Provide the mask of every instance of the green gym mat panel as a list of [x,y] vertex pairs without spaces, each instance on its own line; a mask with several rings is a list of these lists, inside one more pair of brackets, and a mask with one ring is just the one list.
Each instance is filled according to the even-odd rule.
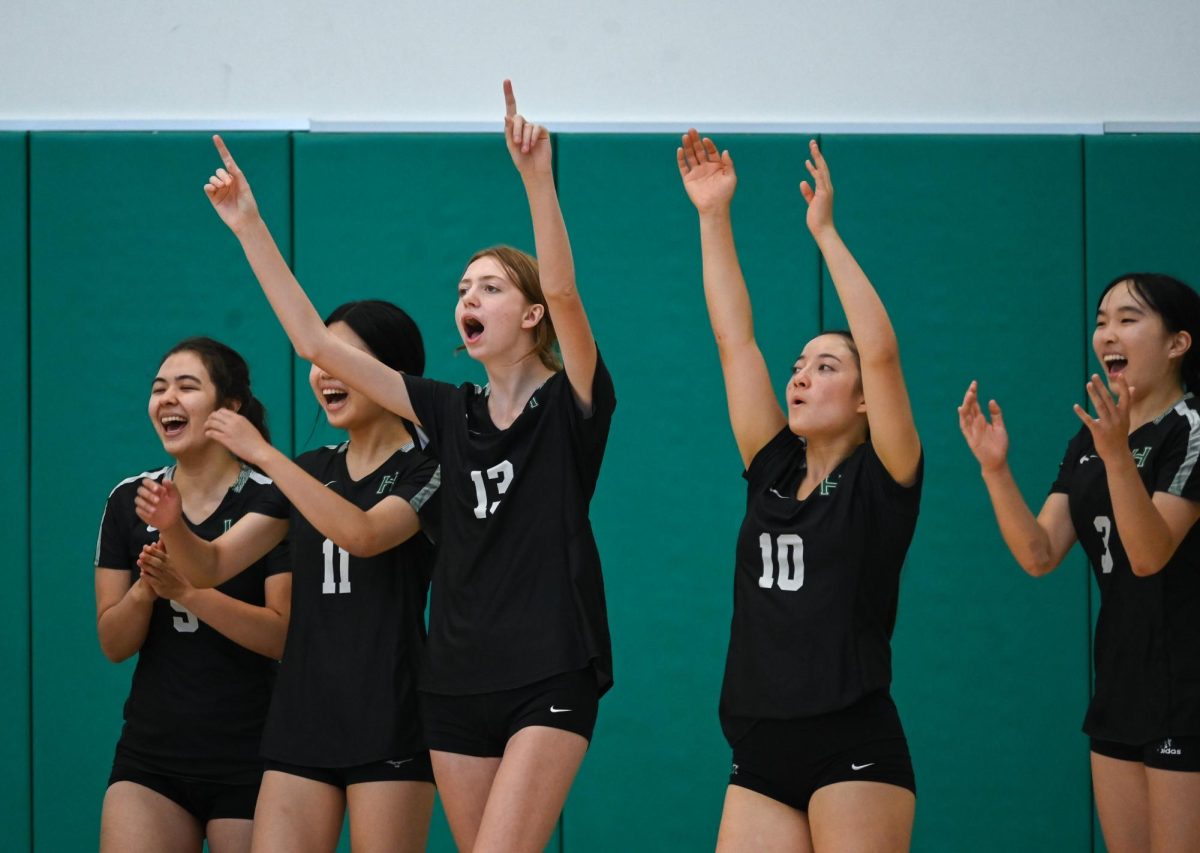
[[[31,280],[32,469],[39,472],[32,485],[32,618],[34,831],[39,850],[94,849],[98,838],[100,812],[134,661],[114,667],[100,652],[96,638],[93,569],[97,531],[108,493],[120,480],[168,463],[146,414],[149,388],[162,354],[180,338],[203,333],[228,342],[250,362],[255,389],[272,415],[276,443],[291,448],[291,363],[287,343],[261,297],[237,243],[212,210],[201,186],[220,163],[207,133],[44,133],[31,136],[30,260]],[[231,134],[227,142],[251,178],[260,209],[277,224],[285,257],[290,253],[290,145],[284,133]]]
[[[395,303],[412,315],[421,330],[427,355],[426,376],[455,384],[486,381],[483,368],[458,349],[461,343],[454,317],[458,283],[470,257],[481,248],[506,243],[532,253],[534,248],[526,197],[499,130],[494,134],[299,134],[294,137],[295,272],[322,317],[346,301],[378,297]],[[309,364],[296,359],[296,453],[345,439],[325,422],[309,384]],[[451,851],[455,848],[439,803],[433,819],[428,850]],[[559,850],[557,834],[547,849]],[[346,833],[340,849],[349,850]]]
[[[903,575],[894,650],[894,693],[910,742],[919,787],[913,848],[921,851],[1088,850],[1092,839],[1087,741],[1079,731],[1089,694],[1087,573],[1084,558],[1073,552],[1051,576],[1034,580],[1018,567],[999,535],[979,469],[959,430],[956,410],[971,379],[979,380],[981,397],[1001,402],[1012,443],[1010,460],[1018,483],[1035,513],[1044,500],[1067,441],[1079,426],[1071,410],[1081,373],[1083,313],[1082,153],[1078,137],[902,137],[825,136],[823,148],[832,172],[837,228],[881,294],[897,332],[908,389],[926,457],[921,516]],[[829,274],[824,270],[823,313],[828,328],[845,324]]]
[[[734,548],[745,505],[745,480],[729,422],[720,367],[704,301],[697,213],[683,190],[675,157],[678,135],[579,135],[559,137],[559,187],[573,246],[579,286],[596,337],[613,376],[618,402],[604,466],[591,513],[603,560],[615,664],[615,688],[602,700],[595,736],[567,804],[563,839],[567,851],[712,849],[715,839],[732,755],[720,731],[717,709],[731,619]],[[802,202],[795,190],[798,141],[787,137],[727,136],[715,140],[732,151],[739,178],[732,219],[754,307],[757,333],[776,388],[781,394],[800,343],[818,327],[818,258],[803,228]]]
[[8,735],[0,752],[0,817],[13,850],[31,847],[30,727],[29,590],[30,581],[28,492],[30,479],[28,448],[28,351],[27,164],[28,136],[22,133],[0,133],[0,167],[8,177],[8,189],[0,201],[0,343],[17,406],[0,426],[0,440],[12,449],[16,462],[10,466],[0,510],[9,521],[9,591],[0,602],[0,644],[5,650],[2,673],[6,689],[0,701],[0,726]]
[[[1174,275],[1195,288],[1200,286],[1200,246],[1195,238],[1200,231],[1200,211],[1195,200],[1200,196],[1200,135],[1122,134],[1085,139],[1084,149],[1087,297],[1084,312],[1086,327],[1084,345],[1086,375],[1103,372],[1091,346],[1099,297],[1104,287],[1117,276],[1129,272],[1160,272]],[[1099,610],[1099,591],[1092,585],[1093,622]],[[1098,822],[1095,831],[1096,851],[1105,850]],[[1084,402],[1083,375],[1079,377],[1078,400]]]

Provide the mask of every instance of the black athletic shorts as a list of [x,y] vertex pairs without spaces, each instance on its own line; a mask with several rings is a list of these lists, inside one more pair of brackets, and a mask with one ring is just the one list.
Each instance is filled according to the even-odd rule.
[[280,772],[317,781],[344,790],[349,786],[360,783],[394,781],[434,782],[428,750],[407,757],[376,761],[349,767],[329,768],[295,765],[267,759],[264,770]]
[[1141,745],[1132,745],[1092,738],[1090,742],[1091,751],[1097,754],[1121,760],[1143,763],[1148,768],[1189,772],[1200,772],[1200,736],[1184,736],[1157,740]]
[[421,707],[426,740],[431,750],[483,757],[501,757],[509,739],[518,731],[529,726],[545,726],[575,733],[590,741],[598,712],[599,691],[594,671],[590,668],[561,674],[532,684],[508,690],[470,695],[451,695],[421,692]]
[[916,793],[915,779],[906,739],[894,703],[885,690],[868,695],[849,707],[813,717],[782,720],[758,719],[733,747],[733,764],[728,783],[749,789],[801,811],[807,811],[810,798],[818,789],[831,784],[849,781],[870,781],[895,785]]
[[211,820],[224,819],[253,820],[260,784],[256,782],[251,784],[229,784],[205,780],[191,779],[149,771],[118,755],[113,765],[108,784],[125,781],[140,785],[166,797],[192,814],[203,828]]

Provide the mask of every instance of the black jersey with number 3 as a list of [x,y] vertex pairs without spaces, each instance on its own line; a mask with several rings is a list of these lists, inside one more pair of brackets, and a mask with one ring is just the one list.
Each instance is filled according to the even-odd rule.
[[734,744],[756,718],[789,719],[816,715],[849,706],[867,693],[888,687],[891,679],[890,639],[896,616],[900,571],[915,529],[920,499],[923,461],[912,487],[896,484],[868,442],[859,446],[803,501],[795,497],[806,470],[805,442],[785,427],[754,456],[744,475],[748,483],[747,510],[737,541],[732,628],[721,700],[721,718],[727,738]]
[[[1088,557],[1102,597],[1094,640],[1095,688],[1083,730],[1094,738],[1138,745],[1170,736],[1200,735],[1200,525],[1193,526],[1162,570],[1145,578],[1133,574],[1116,525],[1103,461],[1098,457],[1090,432],[1083,426],[1070,442],[1051,491],[1067,494],[1075,532]],[[1148,493],[1161,492],[1200,502],[1200,410],[1190,393],[1165,414],[1133,431],[1128,443]]]
[[[274,662],[230,640],[173,601],[155,599],[146,639],[141,646],[124,712],[125,723],[119,746],[149,770],[170,775],[240,784],[257,782],[262,773],[259,745],[274,675]],[[130,570],[134,582],[141,575],[136,562],[143,546],[159,540],[158,532],[137,518],[133,501],[142,478],[163,480],[171,469],[163,468],[124,480],[110,494],[102,520],[95,561],[97,568]],[[216,510],[198,525],[184,519],[196,535],[210,542],[247,514],[254,513],[280,518],[287,517],[287,507],[268,478],[244,466],[235,485],[229,490]],[[217,587],[218,592],[259,607],[265,604],[264,581],[269,576],[290,570],[286,547],[281,545],[255,564]]]
[[564,370],[552,375],[535,393],[509,428],[498,430],[487,413],[487,389],[467,383],[460,387],[411,376],[404,377],[416,416],[432,438],[429,449],[443,465],[442,536],[431,594],[430,629],[424,690],[444,694],[470,694],[518,688],[557,674],[593,666],[601,693],[611,685],[611,652],[599,556],[588,515],[616,402],[611,377],[597,354],[590,414],[582,413]]
[[[418,718],[416,684],[424,641],[424,610],[434,549],[423,530],[389,551],[369,557],[356,557],[335,545],[293,508],[289,541],[293,564],[292,607],[286,645],[263,739],[263,754],[269,759],[302,766],[337,768],[406,757],[425,748]],[[436,462],[409,443],[360,480],[351,479],[346,462],[347,443],[302,454],[296,461],[300,468],[364,511],[387,499],[405,500],[423,517],[430,509],[441,478]]]

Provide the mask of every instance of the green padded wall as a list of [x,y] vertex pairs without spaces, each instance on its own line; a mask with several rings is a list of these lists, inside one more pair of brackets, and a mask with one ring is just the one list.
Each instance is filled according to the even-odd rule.
[[[717,710],[731,615],[734,544],[746,498],[740,462],[729,424],[720,369],[703,299],[697,215],[682,188],[675,160],[678,136],[560,136],[560,192],[573,240],[579,283],[598,340],[614,377],[618,406],[592,516],[603,558],[615,662],[615,688],[602,702],[593,746],[567,804],[565,834],[567,850],[702,850],[714,845],[731,756],[720,731]],[[804,337],[817,329],[818,286],[816,253],[803,227],[802,201],[795,189],[797,141],[789,138],[730,136],[715,140],[732,153],[740,177],[733,218],[744,271],[754,300],[758,337],[780,392]]]
[[[102,657],[96,640],[92,561],[104,500],[117,481],[166,461],[145,414],[149,385],[162,353],[181,337],[204,333],[227,341],[247,357],[264,403],[273,414],[277,441],[286,449],[291,443],[290,359],[285,340],[260,296],[236,243],[212,211],[200,187],[219,162],[207,134],[35,134],[31,140],[32,398],[32,468],[39,473],[32,487],[32,581],[34,829],[38,850],[94,849],[98,836],[98,819],[133,663],[113,666]],[[287,134],[233,134],[228,141],[251,176],[260,206],[281,228],[284,252],[290,251],[290,160]]]
[[[423,334],[427,355],[426,375],[449,382],[484,381],[483,370],[467,356],[454,351],[461,342],[453,318],[457,284],[469,256],[484,246],[505,243],[533,252],[533,239],[523,190],[500,133],[483,135],[297,135],[294,139],[295,173],[295,272],[323,316],[344,301],[376,297],[397,303],[415,318]],[[323,422],[314,430],[318,408],[308,384],[309,364],[297,361],[295,375],[297,452],[343,439]],[[454,847],[439,805],[431,829],[429,850],[451,851]],[[557,850],[560,842],[555,837],[548,848]]]
[[[1128,272],[1163,272],[1175,275],[1194,287],[1200,287],[1200,248],[1195,237],[1200,231],[1200,210],[1195,202],[1200,195],[1200,135],[1118,135],[1088,139],[1084,141],[1087,297],[1084,310],[1088,328],[1084,344],[1088,374],[1101,371],[1092,350],[1091,338],[1098,299],[1103,287],[1116,276]],[[1097,824],[1096,851],[1105,850]],[[1078,400],[1083,403],[1082,376],[1078,385]],[[1094,609],[1098,609],[1099,593],[1093,587]]]
[[[894,694],[909,736],[919,791],[914,849],[924,851],[1089,850],[1091,818],[1087,745],[1079,730],[1088,697],[1088,596],[1085,560],[1074,552],[1053,575],[1036,581],[1022,573],[1001,540],[979,472],[957,426],[956,409],[971,378],[1003,406],[1012,441],[1011,465],[1030,505],[1040,508],[1066,442],[1079,426],[1070,408],[1081,376],[1083,269],[1081,147],[1078,138],[964,137],[838,137],[823,141],[835,188],[835,214],[840,230],[886,303],[899,337],[907,382],[927,457],[922,512],[905,570],[894,647]],[[823,309],[828,327],[845,323],[826,271]]]
[[17,404],[0,426],[0,441],[13,450],[14,461],[10,466],[0,510],[8,520],[9,540],[8,594],[0,601],[0,646],[5,650],[0,670],[5,688],[0,701],[0,726],[7,734],[0,752],[0,824],[6,828],[6,845],[14,849],[29,848],[31,830],[29,663],[29,511],[28,406],[28,384],[27,139],[26,134],[0,133],[0,167],[8,177],[8,189],[0,199],[0,347]]

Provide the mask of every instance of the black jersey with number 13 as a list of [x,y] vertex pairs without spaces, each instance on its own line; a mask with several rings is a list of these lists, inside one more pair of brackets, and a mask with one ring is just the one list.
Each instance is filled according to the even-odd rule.
[[432,587],[427,669],[422,689],[435,693],[458,695],[513,689],[562,673],[594,666],[601,693],[611,685],[611,653],[599,556],[588,515],[616,403],[611,378],[598,354],[593,382],[591,414],[582,413],[564,371],[552,375],[532,396],[519,416],[507,429],[497,429],[487,410],[487,389],[469,383],[459,387],[413,376],[404,377],[415,413],[431,439],[428,450],[440,460],[443,475],[441,540]]

